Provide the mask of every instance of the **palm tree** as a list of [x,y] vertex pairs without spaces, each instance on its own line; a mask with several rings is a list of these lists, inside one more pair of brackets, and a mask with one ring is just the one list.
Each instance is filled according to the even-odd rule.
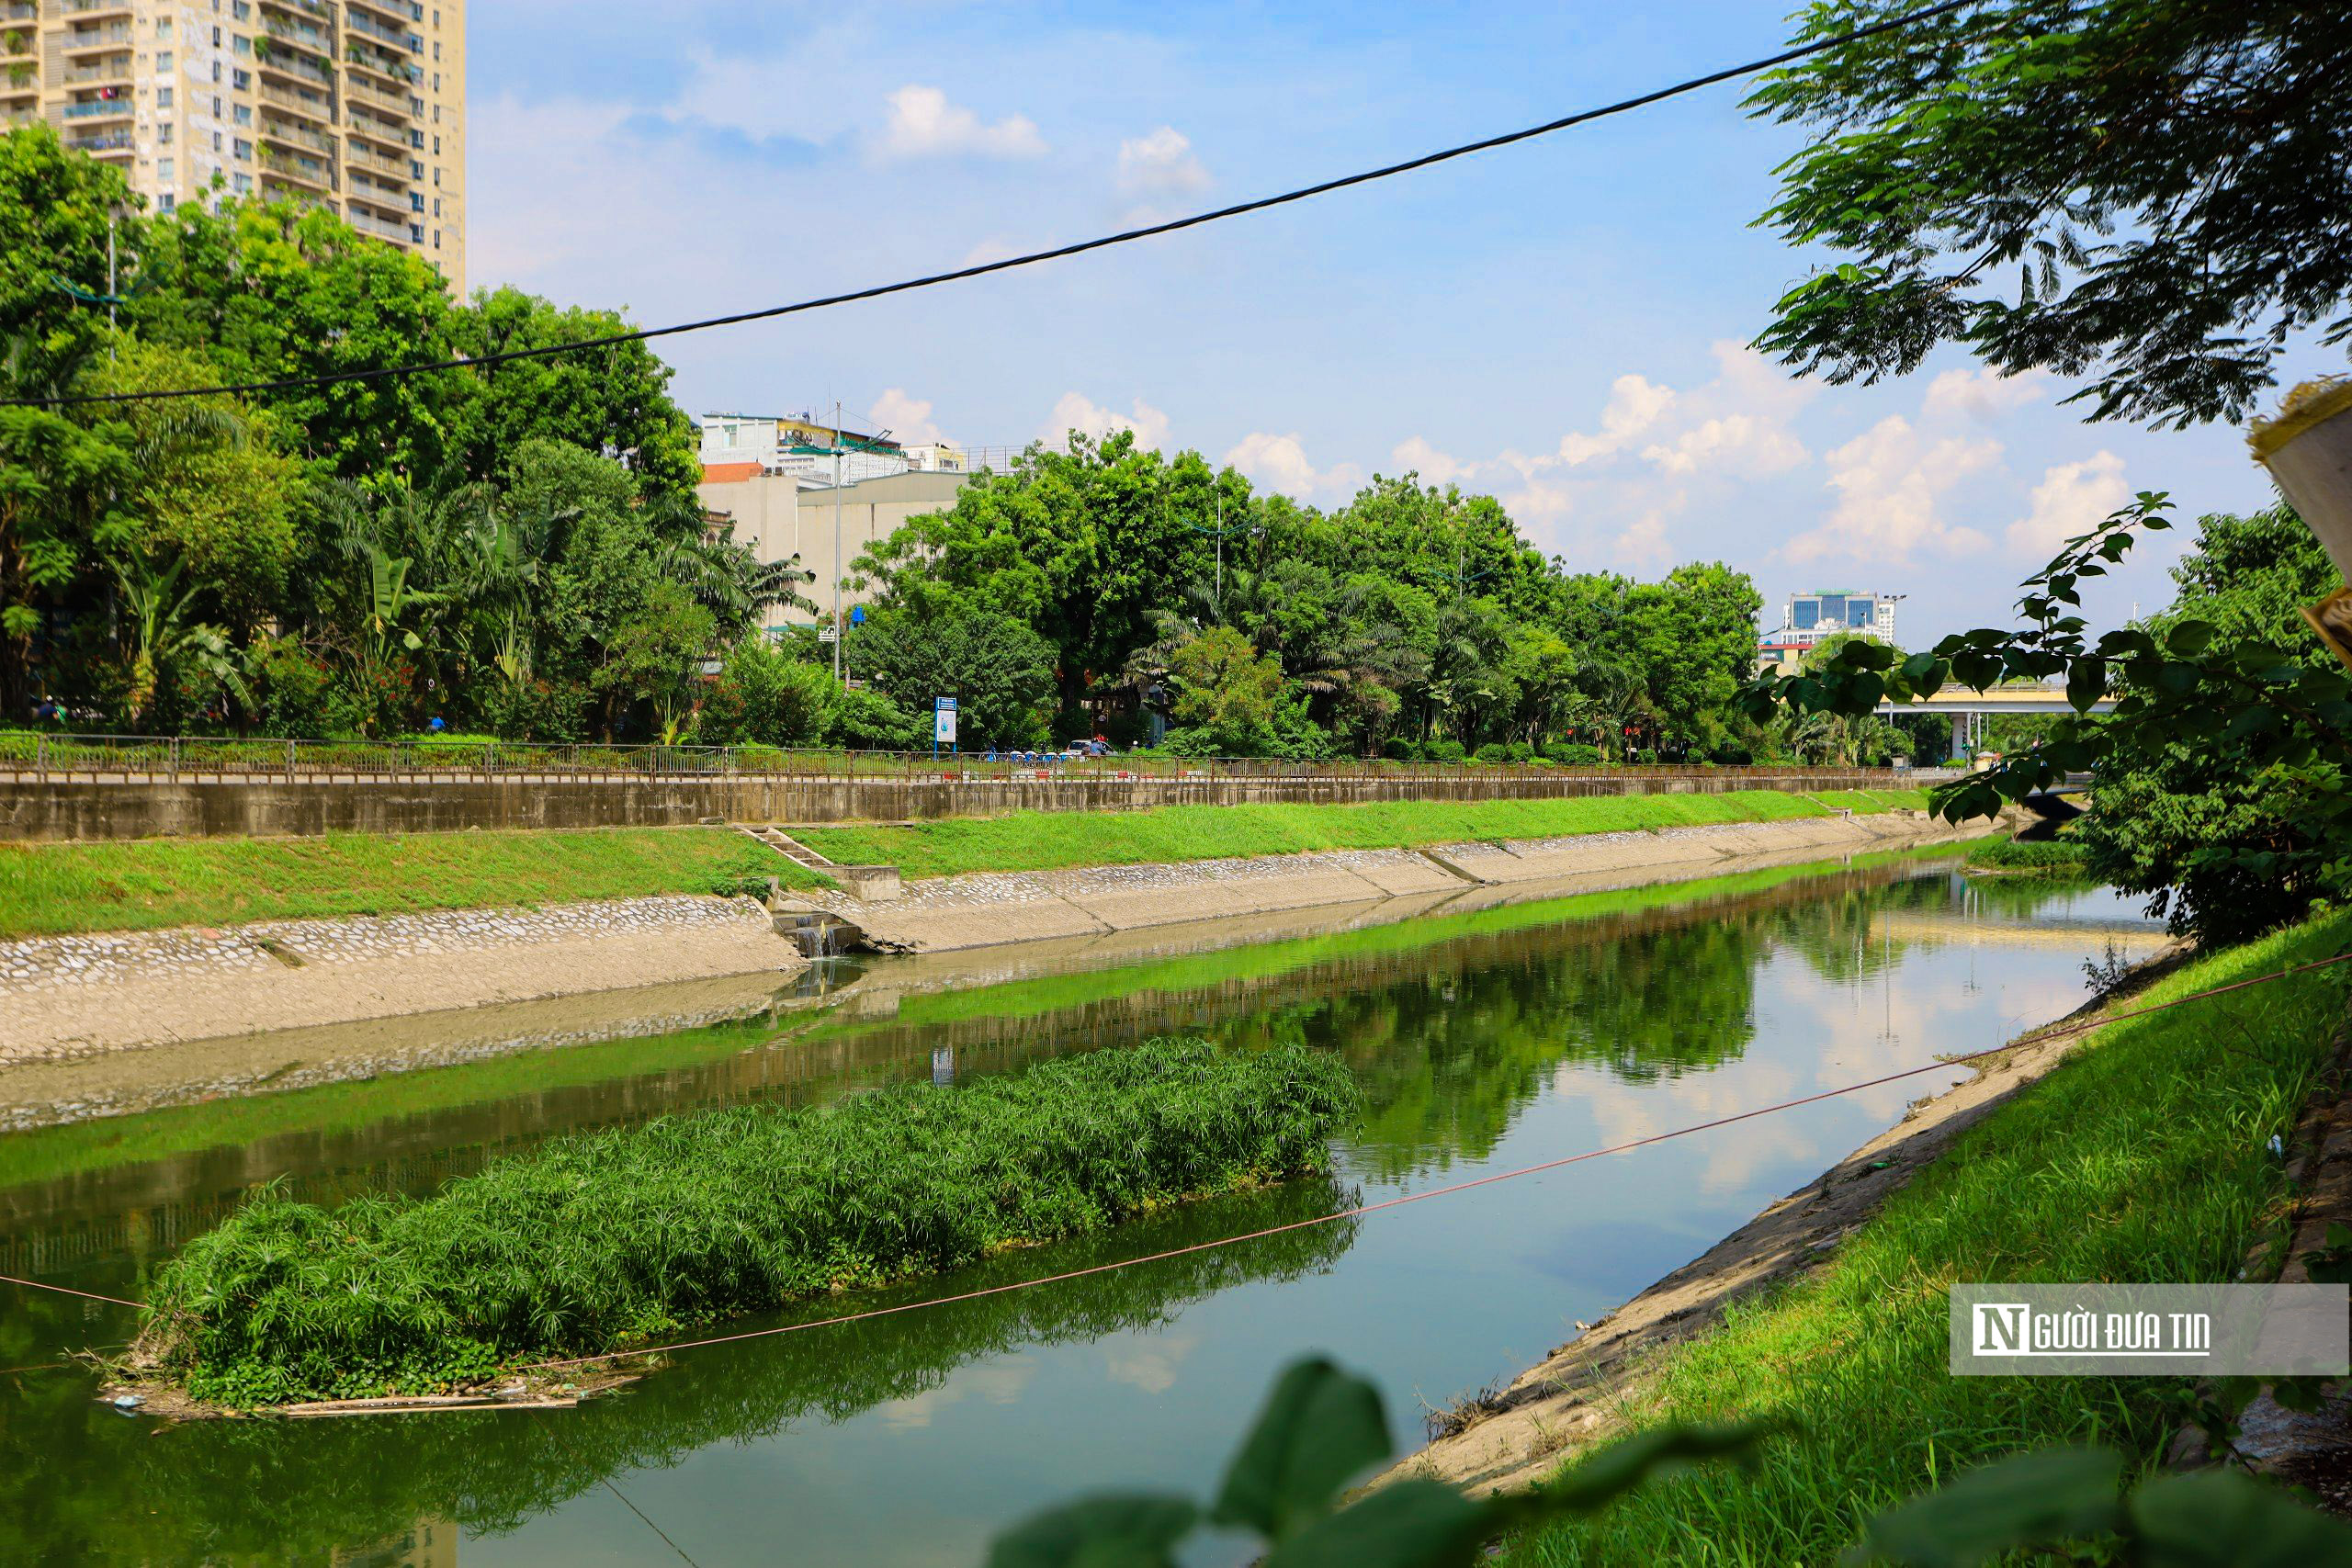
[[252,694],[226,634],[220,627],[191,622],[188,614],[198,591],[178,587],[185,563],[176,560],[160,572],[144,561],[112,563],[119,592],[118,634],[128,652],[128,683],[122,699],[126,720],[134,732],[141,730],[154,713],[162,692],[176,671],[191,665],[214,680],[247,708],[253,706]]

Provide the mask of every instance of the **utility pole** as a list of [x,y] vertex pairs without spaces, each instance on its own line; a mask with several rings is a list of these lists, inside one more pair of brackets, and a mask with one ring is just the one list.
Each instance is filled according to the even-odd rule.
[[109,361],[114,363],[118,354],[118,347],[114,341],[119,291],[117,271],[117,216],[111,209],[108,216],[107,281],[109,339]]
[[1216,601],[1217,616],[1222,622],[1223,613],[1222,587],[1223,529],[1222,517],[1222,494],[1220,489],[1216,502]]
[[832,684],[842,685],[842,404],[835,400],[832,409]]

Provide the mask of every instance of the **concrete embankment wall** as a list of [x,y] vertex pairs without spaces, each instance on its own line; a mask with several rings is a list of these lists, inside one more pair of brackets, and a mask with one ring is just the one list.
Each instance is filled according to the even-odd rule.
[[784,775],[639,780],[439,776],[359,779],[100,780],[31,777],[0,782],[0,841],[55,841],[172,837],[300,836],[331,831],[409,832],[689,825],[709,819],[804,824],[991,816],[1021,811],[1125,811],[1175,805],[1360,804],[1391,801],[1482,801],[1770,789],[1902,788],[1941,780],[1946,774],[1878,770],[1770,772],[1693,768],[1664,773],[1365,775],[1117,779],[1090,774],[1035,780],[969,779],[944,776],[833,778]]
[[1601,834],[1533,840],[1442,844],[1414,849],[1334,852],[1162,864],[1089,867],[1035,873],[980,874],[913,882],[895,901],[867,902],[835,892],[811,895],[811,902],[855,924],[869,945],[905,953],[943,952],[1024,942],[1097,938],[1128,931],[1354,904],[1377,906],[1371,918],[1385,919],[1700,877],[1970,839],[1987,830],[1981,823],[1959,829],[1921,813],[1894,813]]

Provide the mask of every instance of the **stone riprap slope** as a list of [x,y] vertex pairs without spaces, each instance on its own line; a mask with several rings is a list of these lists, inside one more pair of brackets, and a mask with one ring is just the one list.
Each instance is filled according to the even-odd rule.
[[31,939],[0,943],[0,1066],[186,1041],[724,976],[798,970],[804,962],[758,903],[745,898],[673,897],[558,905],[534,909],[483,909]]

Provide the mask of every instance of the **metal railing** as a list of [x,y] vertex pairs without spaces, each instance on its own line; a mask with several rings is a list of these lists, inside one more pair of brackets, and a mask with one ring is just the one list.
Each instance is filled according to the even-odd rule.
[[952,753],[644,744],[551,743],[440,739],[376,741],[84,735],[0,732],[0,778],[335,780],[505,778],[548,782],[644,779],[801,778],[815,780],[904,780],[922,783],[1190,780],[1283,780],[1711,782],[1719,787],[1765,784],[1821,789],[1906,787],[1953,776],[1951,770],[1770,765],[1412,762],[1350,759],[1314,762],[1268,759],[1202,759],[1134,753],[1083,757],[986,750]]

